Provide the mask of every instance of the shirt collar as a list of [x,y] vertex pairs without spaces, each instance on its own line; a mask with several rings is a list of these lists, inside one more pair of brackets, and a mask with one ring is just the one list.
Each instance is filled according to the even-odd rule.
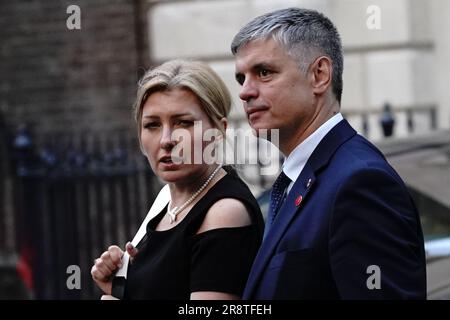
[[309,158],[315,149],[328,132],[342,120],[344,119],[340,112],[338,113],[323,124],[293,150],[284,161],[282,170],[291,180],[292,182],[288,188],[288,192],[294,183],[297,179],[304,167]]

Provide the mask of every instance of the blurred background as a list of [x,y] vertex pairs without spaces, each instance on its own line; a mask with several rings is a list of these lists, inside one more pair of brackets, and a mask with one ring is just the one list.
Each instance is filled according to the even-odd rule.
[[[344,48],[344,91],[341,111],[358,132],[379,146],[407,184],[420,211],[426,240],[429,299],[450,299],[450,90],[448,86],[450,69],[450,1],[442,0],[167,0],[71,0],[17,0],[4,2],[0,7],[0,194],[0,299],[97,299],[100,293],[91,282],[90,270],[94,260],[111,244],[123,245],[132,238],[162,184],[152,173],[138,146],[132,110],[138,80],[148,68],[173,58],[199,59],[208,62],[222,77],[232,92],[234,105],[230,119],[233,128],[248,128],[238,95],[238,87],[234,79],[234,63],[229,47],[234,34],[252,18],[272,10],[293,6],[312,8],[323,12],[335,23],[341,35]],[[264,209],[267,204],[267,191],[275,176],[259,175],[261,164],[239,166],[240,174],[248,182]],[[74,12],[66,10],[72,4],[80,8],[80,29],[69,29],[66,24]],[[80,287],[70,289],[68,268],[72,264],[80,267]]]

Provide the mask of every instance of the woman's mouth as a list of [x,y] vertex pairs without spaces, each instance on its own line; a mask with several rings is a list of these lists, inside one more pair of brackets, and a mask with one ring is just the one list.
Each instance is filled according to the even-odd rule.
[[169,157],[162,157],[160,160],[160,162],[168,164],[173,163],[172,159],[169,155]]
[[183,163],[181,158],[176,158],[169,156],[165,156],[160,158],[159,162],[162,167],[166,169],[173,169],[177,167],[181,164]]

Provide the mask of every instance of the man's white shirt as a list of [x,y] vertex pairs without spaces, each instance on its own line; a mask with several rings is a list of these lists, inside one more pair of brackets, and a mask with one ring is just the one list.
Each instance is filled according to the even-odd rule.
[[339,122],[343,120],[343,117],[341,113],[338,113],[323,124],[315,131],[295,148],[287,157],[284,162],[282,167],[282,171],[290,178],[291,182],[287,189],[287,194],[291,190],[292,186],[299,176],[308,160],[315,149],[322,140],[330,130],[336,126]]

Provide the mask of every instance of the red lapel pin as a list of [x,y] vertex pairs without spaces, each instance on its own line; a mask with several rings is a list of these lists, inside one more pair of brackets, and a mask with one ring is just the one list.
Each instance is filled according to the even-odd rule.
[[301,204],[302,200],[302,195],[300,195],[296,198],[295,203],[295,204],[297,207]]

